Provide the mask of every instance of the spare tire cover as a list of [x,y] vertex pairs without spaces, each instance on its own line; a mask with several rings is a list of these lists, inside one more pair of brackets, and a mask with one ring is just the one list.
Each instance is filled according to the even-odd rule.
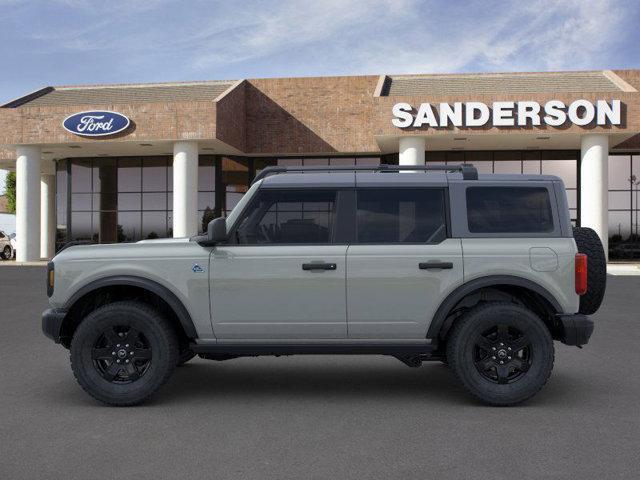
[[580,297],[580,304],[579,313],[589,315],[595,313],[599,308],[603,300],[606,287],[606,258],[602,243],[594,230],[584,227],[573,227],[573,235],[579,252],[587,255],[587,269],[588,273],[587,282],[587,292]]

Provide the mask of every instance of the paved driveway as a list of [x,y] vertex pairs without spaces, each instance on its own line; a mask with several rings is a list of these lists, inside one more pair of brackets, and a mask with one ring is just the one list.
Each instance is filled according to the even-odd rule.
[[505,409],[485,407],[474,402],[455,381],[446,367],[435,363],[414,370],[389,357],[296,357],[239,359],[221,363],[196,360],[179,370],[151,403],[141,407],[121,409],[103,407],[84,394],[71,375],[67,351],[45,339],[40,332],[40,313],[46,306],[43,269],[39,267],[0,268],[0,479],[67,479],[193,478],[266,479],[419,479],[436,478],[521,479],[576,478],[581,479],[638,478],[640,474],[640,314],[640,277],[610,277],[606,304],[596,317],[597,326],[592,343],[582,350],[557,345],[556,367],[548,386],[527,405]]

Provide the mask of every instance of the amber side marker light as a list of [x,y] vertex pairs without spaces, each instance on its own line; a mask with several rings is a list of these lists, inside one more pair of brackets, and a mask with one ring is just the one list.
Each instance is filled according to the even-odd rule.
[[587,254],[577,253],[575,256],[575,290],[578,295],[584,295],[587,290],[587,279],[588,275],[587,260]]
[[54,289],[55,274],[54,273],[54,266],[53,262],[48,262],[47,267],[47,293],[48,297],[51,297],[53,293]]

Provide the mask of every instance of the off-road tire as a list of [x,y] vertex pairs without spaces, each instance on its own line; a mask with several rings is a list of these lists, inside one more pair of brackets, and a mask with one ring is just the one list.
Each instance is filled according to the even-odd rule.
[[[176,365],[178,358],[178,342],[174,330],[166,319],[158,312],[147,304],[134,301],[123,301],[105,305],[91,312],[79,325],[73,336],[70,349],[71,367],[78,382],[83,389],[97,400],[110,405],[119,406],[131,406],[141,403],[154,393],[168,380]],[[112,381],[105,379],[94,357],[97,350],[96,343],[105,338],[105,332],[112,334],[124,328],[134,328],[149,346],[145,349],[140,347],[140,351],[150,351],[145,371],[136,379],[129,379],[130,383],[118,383],[119,376]],[[113,347],[108,344],[103,350],[108,350]],[[102,366],[110,360],[100,360]],[[124,374],[125,370],[119,370],[118,376]]]
[[602,243],[596,232],[590,228],[582,227],[573,227],[573,235],[579,252],[587,255],[587,270],[588,274],[587,283],[587,291],[584,295],[580,296],[580,302],[579,313],[590,315],[595,313],[599,308],[603,300],[606,288],[606,257]]
[[[514,303],[500,302],[492,302],[472,308],[456,322],[447,343],[447,359],[452,370],[467,390],[483,403],[494,406],[510,406],[526,401],[535,395],[546,383],[552,371],[554,362],[554,347],[552,338],[548,329],[539,317],[531,311]],[[509,383],[501,383],[487,379],[476,365],[475,360],[478,350],[477,339],[485,332],[499,326],[507,326],[509,332],[522,332],[522,339],[526,335],[530,342],[530,346],[526,347],[531,363],[526,370]],[[510,367],[509,371],[513,371],[516,376],[517,369]],[[513,340],[513,346],[515,350],[517,341]],[[498,371],[496,366],[496,376]]]

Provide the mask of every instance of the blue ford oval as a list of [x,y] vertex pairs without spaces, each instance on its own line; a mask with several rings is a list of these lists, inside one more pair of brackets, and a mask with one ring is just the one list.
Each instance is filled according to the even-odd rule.
[[117,112],[107,111],[85,111],[68,116],[63,122],[63,127],[68,131],[77,135],[90,137],[114,135],[127,129],[130,124],[129,118]]

